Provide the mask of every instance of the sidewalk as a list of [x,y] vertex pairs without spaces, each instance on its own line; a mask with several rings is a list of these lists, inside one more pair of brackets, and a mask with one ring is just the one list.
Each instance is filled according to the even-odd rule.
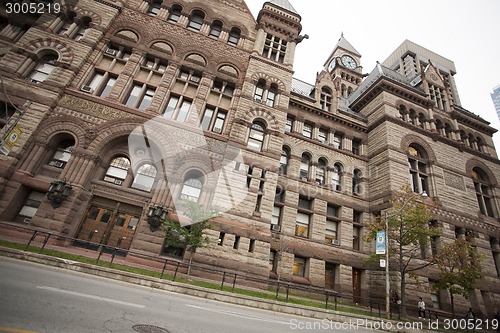
[[[246,306],[303,317],[345,323],[363,321],[375,327],[386,327],[390,325],[393,329],[387,331],[412,332],[432,332],[424,322],[423,330],[409,329],[402,330],[395,329],[398,322],[382,318],[366,316],[307,306],[254,297],[187,284],[137,274],[105,267],[29,252],[0,246],[0,255],[3,256],[37,263],[121,281],[157,289],[184,294],[234,304]],[[95,259],[98,252],[78,247],[70,246],[63,247],[48,243],[45,248]],[[0,239],[22,244],[26,244],[30,238],[11,232],[5,234],[5,228],[0,228]],[[152,267],[131,262],[120,256],[115,256],[113,263],[152,270]],[[35,240],[32,245],[41,245],[40,240]],[[102,258],[110,257],[110,254],[103,254]]]

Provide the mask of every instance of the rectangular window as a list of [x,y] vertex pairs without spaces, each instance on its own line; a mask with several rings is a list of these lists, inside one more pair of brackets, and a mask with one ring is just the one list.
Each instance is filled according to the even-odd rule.
[[283,64],[286,52],[287,44],[285,40],[271,34],[267,34],[265,43],[262,55],[265,57]]
[[335,205],[329,204],[327,206],[327,216],[329,217],[333,217],[337,218],[339,217],[340,207]]
[[170,119],[175,120],[180,122],[184,122],[187,118],[192,102],[176,96],[171,96],[165,108],[163,113],[164,117]]
[[203,115],[201,122],[201,128],[206,131],[210,131],[221,134],[222,132],[226,118],[227,112],[223,110],[218,110],[218,108],[207,106]]
[[326,222],[325,237],[325,242],[328,244],[333,244],[338,245],[338,222],[334,221],[327,220]]
[[224,242],[225,234],[224,232],[220,232],[219,237],[217,243],[217,245],[222,246]]
[[301,257],[296,256],[294,257],[293,270],[293,275],[306,277],[305,276],[306,266],[306,259]]
[[300,197],[299,199],[298,206],[299,208],[304,209],[311,210],[312,206],[312,199],[309,199],[304,197]]
[[318,134],[318,139],[321,143],[326,144],[327,142],[327,131],[323,129],[319,129]]
[[274,206],[273,209],[272,215],[271,224],[275,225],[279,225],[281,220],[282,207],[280,206]]
[[361,141],[357,139],[353,139],[352,142],[352,153],[355,155],[360,155],[360,153]]
[[101,92],[99,93],[97,93],[97,95],[103,98],[108,96],[112,90],[116,82],[116,78],[109,76],[106,81],[106,79],[105,78],[104,86]]
[[303,135],[308,138],[312,138],[312,132],[313,126],[310,124],[304,123],[303,128]]
[[0,101],[0,129],[4,129],[3,128],[8,122],[10,118],[16,112],[16,108],[14,106],[10,105],[4,101]]
[[155,89],[151,88],[139,83],[133,85],[128,97],[127,98],[126,105],[133,108],[137,108],[141,110],[145,110],[151,103],[153,96],[155,92]]
[[362,230],[360,226],[353,226],[353,249],[359,251],[361,248],[361,232]]
[[293,122],[293,118],[289,117],[287,117],[285,127],[285,132],[289,132],[288,133],[292,132]]
[[306,238],[309,237],[309,228],[311,215],[305,213],[297,212],[296,221],[296,226],[295,235],[297,236]]
[[33,191],[29,194],[29,195],[24,204],[24,205],[19,213],[19,215],[31,218],[35,215],[41,203],[44,199],[45,198],[45,194],[41,192]]
[[343,137],[339,134],[335,134],[334,137],[333,144],[334,148],[338,149],[342,149],[342,141]]

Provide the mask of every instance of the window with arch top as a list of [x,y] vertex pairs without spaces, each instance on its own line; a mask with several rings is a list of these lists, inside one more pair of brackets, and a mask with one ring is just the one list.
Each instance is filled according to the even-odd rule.
[[410,184],[413,192],[421,194],[425,196],[429,194],[428,163],[428,158],[427,154],[424,149],[420,146],[416,144],[410,144],[407,152],[408,156],[409,172]]
[[28,73],[27,79],[34,83],[39,83],[45,81],[54,70],[56,66],[55,63],[58,58],[58,54],[54,51],[50,51],[40,57],[37,63],[33,66],[32,70]]
[[192,173],[185,177],[185,179],[181,191],[180,199],[194,202],[198,202],[200,198],[203,186],[203,179],[202,175],[196,173]]
[[201,28],[202,27],[205,16],[206,15],[202,12],[198,10],[194,10],[191,15],[190,15],[188,24],[188,28],[197,31],[199,31]]
[[124,156],[118,156],[113,159],[110,163],[103,180],[120,186],[122,185],[126,178],[131,164],[129,159]]
[[241,31],[239,28],[233,27],[230,31],[228,40],[228,44],[235,46],[238,44],[241,35]]
[[157,174],[157,170],[155,166],[149,163],[146,163],[139,167],[137,170],[135,177],[131,186],[133,188],[145,191],[150,192],[152,188]]
[[265,131],[266,127],[261,121],[254,121],[250,129],[247,145],[248,148],[253,150],[262,151],[264,142]]
[[482,169],[476,167],[472,169],[472,177],[476,194],[476,196],[481,213],[487,216],[491,217],[495,217],[494,202],[492,192],[492,185],[490,180],[487,175]]
[[71,150],[75,144],[75,140],[71,138],[72,139],[67,139],[62,141],[58,143],[56,151],[49,163],[50,166],[53,166],[61,169],[65,167],[71,156]]

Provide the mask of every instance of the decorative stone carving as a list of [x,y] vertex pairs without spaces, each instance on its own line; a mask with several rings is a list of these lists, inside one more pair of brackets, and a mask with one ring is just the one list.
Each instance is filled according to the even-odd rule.
[[466,189],[463,177],[445,170],[444,173],[444,180],[446,185],[450,187],[454,188],[458,190],[465,191]]

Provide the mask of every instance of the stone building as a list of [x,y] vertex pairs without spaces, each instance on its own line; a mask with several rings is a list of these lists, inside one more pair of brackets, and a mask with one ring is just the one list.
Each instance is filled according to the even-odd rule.
[[[382,63],[366,74],[361,66],[361,55],[342,35],[326,61],[314,84],[293,78],[294,52],[303,40],[301,17],[287,0],[267,1],[255,19],[243,0],[163,0],[82,0],[42,6],[38,14],[13,15],[2,8],[0,42],[3,125],[2,135],[0,218],[86,240],[155,255],[183,257],[183,250],[165,243],[165,234],[154,226],[154,214],[183,215],[176,203],[185,199],[198,202],[202,207],[223,207],[220,216],[212,218],[213,227],[206,232],[213,242],[196,252],[195,261],[245,273],[321,287],[352,295],[357,299],[379,295],[375,286],[381,274],[364,263],[375,246],[362,240],[368,224],[379,214],[390,208],[389,199],[405,184],[437,204],[434,221],[444,232],[421,251],[423,258],[456,237],[467,237],[483,257],[485,279],[471,297],[472,305],[487,316],[500,305],[500,224],[500,164],[491,138],[495,130],[486,121],[462,107],[453,77],[456,71],[452,61],[406,40]],[[446,310],[450,302],[445,294],[410,288],[410,300],[424,294],[427,303]],[[429,287],[437,273],[423,273],[424,285]],[[458,300],[459,307],[469,306],[465,300]],[[68,196],[53,196],[59,189]]]

